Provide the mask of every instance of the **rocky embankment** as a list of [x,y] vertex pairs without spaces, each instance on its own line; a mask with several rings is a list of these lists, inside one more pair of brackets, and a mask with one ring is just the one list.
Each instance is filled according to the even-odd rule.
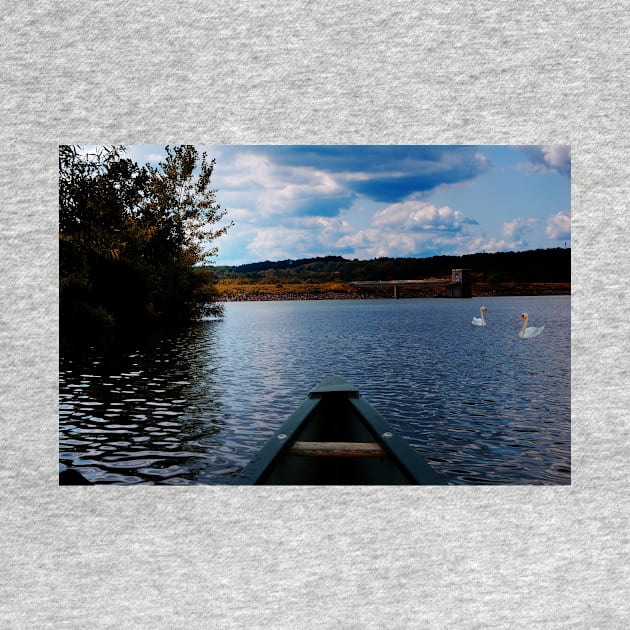
[[281,301],[292,300],[296,301],[317,300],[362,299],[367,299],[376,298],[381,296],[368,295],[358,292],[343,292],[323,291],[321,292],[277,292],[271,293],[263,292],[221,293],[219,300],[225,302],[256,301]]
[[[255,285],[245,285],[236,290],[221,290],[219,300],[223,302],[256,301],[287,301],[358,299],[394,299],[392,288],[375,290],[358,290],[350,287],[346,290],[332,290],[314,285],[307,290],[291,290],[290,285],[270,291]],[[571,295],[571,283],[473,283],[473,297],[498,296],[543,295]],[[445,297],[443,291],[433,289],[415,289],[404,287],[398,290],[398,298],[427,298]]]

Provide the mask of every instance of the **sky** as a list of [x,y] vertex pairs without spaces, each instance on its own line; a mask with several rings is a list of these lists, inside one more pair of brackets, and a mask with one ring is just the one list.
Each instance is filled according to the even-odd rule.
[[[227,213],[225,221],[234,221],[234,226],[214,243],[220,249],[214,264],[229,265],[333,255],[362,260],[383,257],[422,257],[571,246],[570,146],[562,145],[527,146],[401,145],[195,145],[217,161],[211,185],[217,190],[217,201]],[[136,162],[157,164],[165,155],[164,145],[128,145],[127,152]]]

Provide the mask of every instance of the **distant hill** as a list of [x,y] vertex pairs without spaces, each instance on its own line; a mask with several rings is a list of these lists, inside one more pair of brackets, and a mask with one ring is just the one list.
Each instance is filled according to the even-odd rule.
[[368,280],[399,280],[449,277],[453,268],[466,268],[472,270],[474,281],[495,283],[502,282],[514,282],[519,283],[544,282],[569,283],[571,279],[571,249],[563,248],[529,250],[520,252],[477,253],[460,256],[437,256],[426,258],[380,258],[369,260],[348,260],[338,256],[329,256],[295,260],[265,261],[236,266],[217,266],[213,268],[219,280],[231,279],[235,280],[292,282],[346,282]]
[[278,261],[267,261],[251,263],[232,267],[217,267],[216,270],[229,270],[240,275],[273,270],[295,269],[298,267],[320,263],[343,263],[349,261],[339,256],[327,256],[325,257],[319,257],[303,259],[290,259]]

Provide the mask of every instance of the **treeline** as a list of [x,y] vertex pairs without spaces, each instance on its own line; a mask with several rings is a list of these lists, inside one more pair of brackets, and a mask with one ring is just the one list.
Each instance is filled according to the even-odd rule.
[[77,146],[61,146],[59,150],[59,195],[60,327],[62,340],[80,337],[93,339],[101,333],[113,333],[155,325],[168,325],[190,321],[207,312],[217,312],[216,275],[204,263],[208,264],[217,251],[207,246],[228,228],[212,228],[225,215],[216,202],[211,180],[215,161],[208,162],[205,154],[200,155],[192,145],[165,147],[166,157],[156,168],[150,165],[141,166],[126,157],[124,147],[103,147],[88,153]]
[[453,268],[468,268],[472,270],[474,280],[478,282],[499,283],[510,282],[525,283],[551,282],[568,284],[571,280],[571,250],[566,248],[554,248],[514,252],[480,253],[458,256],[437,256],[425,258],[378,258],[370,260],[348,260],[338,256],[332,256],[272,262],[268,261],[236,266],[215,266],[217,277],[221,280],[229,279],[254,282],[308,282],[319,283],[340,281],[344,282],[374,280],[402,280],[449,277]]
[[264,272],[270,270],[275,270],[296,269],[308,265],[312,268],[316,265],[323,263],[331,263],[346,262],[341,256],[326,256],[324,257],[318,257],[302,259],[289,259],[278,261],[267,261],[244,264],[236,267],[217,267],[219,273],[231,273],[227,270],[232,270],[241,276],[258,272]]

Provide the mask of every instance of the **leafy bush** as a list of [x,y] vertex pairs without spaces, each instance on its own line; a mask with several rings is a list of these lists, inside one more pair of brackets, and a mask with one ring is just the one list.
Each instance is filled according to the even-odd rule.
[[62,336],[81,334],[90,336],[99,331],[187,322],[210,312],[218,312],[215,274],[207,266],[216,254],[216,249],[208,246],[231,226],[212,227],[226,215],[216,202],[215,192],[210,186],[215,160],[208,162],[205,154],[200,155],[192,145],[166,147],[166,158],[156,167],[146,165],[142,167],[125,157],[124,147],[102,147],[90,155],[77,146],[61,146],[59,152],[60,280],[60,311]]

